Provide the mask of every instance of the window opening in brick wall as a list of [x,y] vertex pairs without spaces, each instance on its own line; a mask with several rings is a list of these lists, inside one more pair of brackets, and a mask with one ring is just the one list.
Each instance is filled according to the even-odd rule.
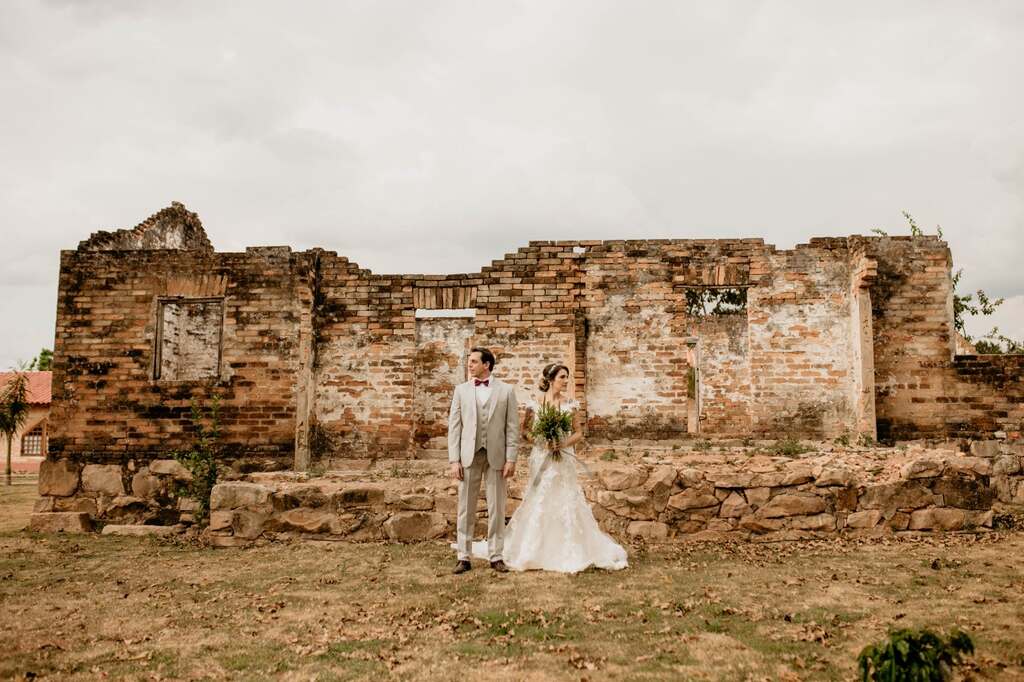
[[703,317],[717,315],[728,315],[745,313],[747,304],[747,289],[736,287],[698,287],[686,289],[687,315],[691,317]]
[[154,378],[162,380],[193,380],[219,377],[222,346],[223,312],[223,298],[188,299],[178,298],[159,300],[154,365]]
[[43,439],[44,435],[42,425],[40,425],[25,434],[22,439],[21,450],[22,456],[43,456]]
[[415,310],[415,319],[455,318],[475,318],[476,312],[476,308],[450,309],[424,309],[420,308]]

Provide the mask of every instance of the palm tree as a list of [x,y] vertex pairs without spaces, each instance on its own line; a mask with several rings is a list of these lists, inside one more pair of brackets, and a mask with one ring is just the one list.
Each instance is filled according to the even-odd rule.
[[0,431],[6,438],[7,445],[6,468],[6,485],[10,487],[12,483],[11,472],[12,442],[15,435],[23,425],[27,418],[30,410],[27,388],[27,376],[21,372],[17,372],[10,380],[0,396]]

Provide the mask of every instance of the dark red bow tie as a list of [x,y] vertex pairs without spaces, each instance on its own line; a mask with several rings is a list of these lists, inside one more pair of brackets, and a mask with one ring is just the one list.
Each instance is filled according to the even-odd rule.
[[484,380],[474,379],[474,385],[477,386],[483,385],[484,386],[489,386],[489,378],[488,380]]

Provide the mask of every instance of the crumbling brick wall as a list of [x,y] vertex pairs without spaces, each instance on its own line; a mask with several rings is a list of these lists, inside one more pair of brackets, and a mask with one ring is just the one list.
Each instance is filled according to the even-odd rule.
[[[496,376],[516,386],[521,403],[535,397],[541,367],[550,362],[566,363],[592,439],[740,436],[830,438],[846,433],[874,436],[892,438],[1020,431],[1020,359],[953,359],[949,248],[936,238],[828,238],[783,251],[755,239],[533,242],[471,275],[375,275],[331,251],[292,252],[286,247],[248,248],[245,253],[214,253],[198,219],[178,204],[131,230],[94,236],[77,251],[62,252],[50,455],[101,463],[163,456],[190,443],[189,401],[221,395],[224,456],[257,467],[306,467],[339,458],[442,457],[450,388],[463,379],[466,348],[489,346],[498,357]],[[696,312],[692,293],[725,289],[743,293],[745,304],[725,315]],[[462,318],[417,319],[416,310],[466,309]]]
[[[216,254],[198,250],[154,250],[78,251],[62,253],[54,360],[53,415],[49,447],[50,457],[68,457],[81,461],[110,463],[163,456],[191,445],[190,401],[209,406],[214,395],[220,396],[224,454],[227,459],[250,458],[290,465],[295,451],[295,380],[299,362],[296,333],[299,312],[295,275],[307,268],[306,258],[284,249],[253,249],[241,254]],[[162,303],[177,305],[193,300],[220,301],[221,316],[203,315],[199,327],[219,339],[219,361],[201,368],[189,367],[184,377],[157,375],[155,363]]]

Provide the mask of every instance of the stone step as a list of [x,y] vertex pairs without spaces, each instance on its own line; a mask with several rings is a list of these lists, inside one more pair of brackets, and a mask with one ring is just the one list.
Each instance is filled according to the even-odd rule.
[[43,512],[41,513],[33,513],[30,518],[28,529],[36,532],[51,533],[63,532],[72,533],[86,533],[92,531],[93,527],[92,520],[87,512]]
[[172,526],[163,526],[136,524],[109,524],[103,527],[101,535],[136,536],[166,536],[178,534],[184,531],[184,525]]

